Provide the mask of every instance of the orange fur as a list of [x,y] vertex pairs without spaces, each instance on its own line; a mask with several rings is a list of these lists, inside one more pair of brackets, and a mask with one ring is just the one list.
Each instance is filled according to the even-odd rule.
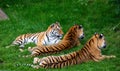
[[5,47],[8,48],[12,46],[18,45],[19,47],[23,48],[25,44],[27,44],[31,42],[34,43],[39,46],[42,45],[50,45],[58,43],[61,39],[63,34],[62,28],[61,27],[59,23],[57,22],[49,26],[47,30],[43,32],[38,33],[34,33],[24,34],[17,37],[10,46]]
[[31,56],[38,56],[39,55],[49,53],[47,54],[54,53],[64,50],[65,49],[66,49],[70,48],[79,44],[80,44],[79,39],[79,38],[83,38],[84,36],[83,30],[82,26],[78,25],[73,25],[75,26],[72,26],[64,37],[62,41],[61,39],[61,42],[58,43],[53,45],[45,46],[38,46],[31,48],[29,48],[29,51],[32,53]]
[[105,40],[103,34],[96,34],[83,46],[85,47],[80,50],[75,52],[73,52],[69,54],[58,56],[50,56],[42,58],[41,59],[37,58],[34,59],[34,63],[39,63],[39,65],[33,66],[31,67],[36,68],[42,67],[45,68],[62,68],[62,67],[71,65],[78,64],[84,62],[90,61],[90,60],[94,61],[98,61],[97,62],[102,60],[106,58],[115,58],[115,56],[113,55],[108,56],[106,55],[102,55],[101,50],[103,48],[106,46]]

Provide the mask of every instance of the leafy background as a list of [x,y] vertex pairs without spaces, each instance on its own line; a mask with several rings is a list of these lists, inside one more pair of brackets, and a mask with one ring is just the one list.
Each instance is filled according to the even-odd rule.
[[[0,71],[49,71],[97,71],[95,70],[102,71],[120,71],[120,1],[118,0],[0,0],[0,8],[9,16],[9,20],[0,21]],[[77,47],[72,48],[68,50],[65,50],[56,55],[66,54],[77,50],[81,49],[82,47],[89,38],[96,32],[100,33],[104,33],[106,41],[107,41],[107,48],[102,50],[102,53],[108,55],[116,55],[117,57],[113,59],[106,59],[100,62],[89,62],[75,65],[62,68],[63,69],[47,69],[41,68],[37,70],[32,68],[28,66],[22,65],[28,63],[29,64],[33,63],[32,62],[33,58],[26,58],[18,57],[18,55],[20,55],[31,54],[27,51],[27,47],[31,46],[35,46],[34,44],[30,44],[26,45],[24,53],[19,51],[17,46],[7,49],[4,47],[10,44],[11,44],[14,39],[18,36],[22,34],[29,33],[34,33],[44,31],[46,30],[48,26],[56,21],[60,22],[63,30],[65,34],[71,26],[75,24],[79,24],[83,25],[85,34],[85,38],[81,41],[81,45]],[[20,64],[22,64],[18,66],[15,65]],[[45,56],[41,56],[39,57],[43,57]]]

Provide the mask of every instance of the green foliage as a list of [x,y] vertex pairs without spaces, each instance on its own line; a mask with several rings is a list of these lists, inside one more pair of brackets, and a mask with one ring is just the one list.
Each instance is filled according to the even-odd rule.
[[[8,16],[9,16],[10,20],[2,21],[0,21],[0,71],[30,71],[57,71],[97,71],[95,70],[102,71],[120,71],[120,22],[120,1],[118,0],[0,0],[0,6]],[[24,52],[20,52],[18,47],[17,46],[7,49],[4,47],[10,44],[11,44],[14,39],[19,35],[27,33],[34,33],[44,31],[46,30],[48,26],[57,21],[61,22],[60,23],[63,28],[64,33],[66,33],[70,27],[74,24],[82,24],[84,28],[85,35],[85,39],[81,40],[81,45],[77,47],[69,49],[70,50],[65,50],[56,55],[66,54],[80,49],[91,36],[96,32],[100,33],[104,33],[105,37],[107,41],[107,48],[102,50],[102,53],[108,55],[115,55],[118,57],[114,59],[107,59],[97,63],[98,62],[89,62],[71,66],[60,69],[45,69],[41,68],[38,70],[32,68],[28,66],[20,65],[22,66],[15,66],[18,64],[31,64],[33,60],[33,58],[22,58],[18,57],[18,55],[22,55],[31,54],[27,51],[27,47],[32,46],[30,45],[34,46],[33,44],[27,45],[26,44],[25,50]],[[41,56],[39,57],[43,57],[45,56]]]

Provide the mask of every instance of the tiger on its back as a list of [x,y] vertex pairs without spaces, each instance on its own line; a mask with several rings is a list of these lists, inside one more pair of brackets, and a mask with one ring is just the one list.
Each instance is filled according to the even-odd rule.
[[7,48],[11,47],[12,46],[18,45],[19,47],[23,48],[25,44],[27,44],[31,42],[34,43],[39,46],[42,45],[49,45],[57,43],[61,40],[63,33],[63,32],[59,23],[57,22],[49,26],[47,30],[43,32],[37,33],[35,33],[31,34],[33,33],[25,34],[21,35],[16,38],[11,45],[6,47]]
[[34,66],[33,64],[32,66],[33,68],[37,68],[41,67],[46,68],[60,68],[71,65],[78,64],[84,62],[91,61],[89,60],[95,61],[97,62],[106,58],[115,58],[115,56],[113,55],[109,56],[103,55],[102,56],[101,49],[106,47],[105,39],[104,38],[103,34],[96,34],[83,46],[85,47],[80,50],[69,54],[58,56],[50,56],[39,59],[40,58],[35,58],[34,61],[35,59],[34,63],[39,63],[39,65]]
[[83,29],[81,25],[76,25],[72,26],[64,37],[63,40],[62,40],[58,43],[53,45],[45,46],[38,46],[31,48],[29,48],[30,53],[31,51],[31,56],[38,56],[39,55],[49,53],[47,54],[54,53],[64,50],[65,49],[66,49],[70,48],[76,45],[79,45],[80,44],[79,39],[79,38],[83,38],[84,36]]

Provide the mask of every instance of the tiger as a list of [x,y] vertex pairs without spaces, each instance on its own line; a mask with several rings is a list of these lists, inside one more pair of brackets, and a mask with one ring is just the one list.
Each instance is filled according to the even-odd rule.
[[38,65],[30,65],[34,68],[38,68],[37,69],[42,67],[45,68],[63,68],[63,67],[72,65],[79,64],[84,62],[93,61],[98,62],[105,59],[115,58],[117,56],[113,55],[108,56],[106,55],[102,55],[101,50],[101,49],[106,47],[106,41],[103,34],[99,34],[97,33],[91,37],[90,40],[87,41],[87,42],[82,49],[71,53],[65,55],[55,56],[49,56],[41,58],[35,57],[33,62],[34,64],[39,63]]
[[[38,56],[42,54],[47,54],[56,53],[66,49],[68,49],[74,46],[78,46],[80,43],[80,39],[83,39],[84,38],[84,34],[82,25],[77,25],[77,24],[73,26],[72,26],[63,38],[59,43],[51,45],[45,46],[36,46],[32,48],[31,47],[29,48],[28,49],[29,52],[30,50],[31,54],[30,56],[34,56],[32,57]],[[23,57],[25,57],[24,55]],[[27,55],[26,57],[28,57]]]
[[25,44],[31,43],[31,42],[36,44],[37,46],[44,45],[50,45],[55,44],[61,41],[62,37],[64,33],[63,34],[62,28],[59,22],[58,22],[51,24],[46,31],[45,31],[38,33],[34,33],[24,34],[17,37],[10,46],[5,47],[8,48],[12,46],[18,45],[20,48],[21,49],[23,49]]

